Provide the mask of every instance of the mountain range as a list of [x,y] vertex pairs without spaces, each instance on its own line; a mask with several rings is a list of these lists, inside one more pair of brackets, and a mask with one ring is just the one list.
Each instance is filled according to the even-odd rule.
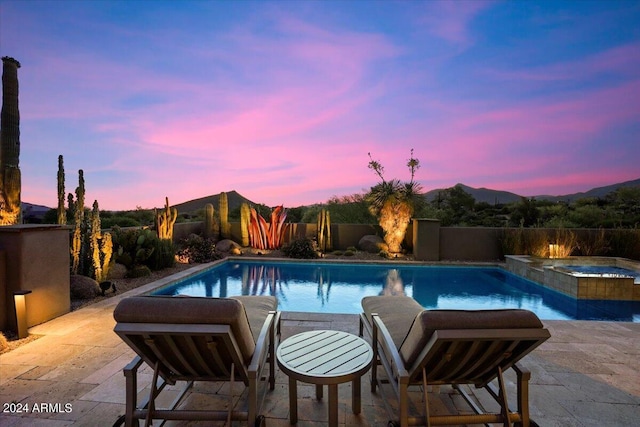
[[[582,198],[602,198],[622,187],[640,187],[640,178],[638,179],[596,188],[583,192],[557,196],[547,195],[541,195],[529,197],[538,200],[559,201],[572,202]],[[491,204],[507,204],[520,201],[523,197],[515,193],[484,188],[476,188],[461,184],[456,184],[461,186],[463,190],[471,195],[478,203],[483,202]],[[181,213],[191,213],[203,208],[207,203],[211,203],[215,209],[219,210],[219,200],[220,194],[215,194],[173,205]],[[256,203],[246,198],[234,190],[227,192],[228,202],[230,212],[237,208],[244,202],[255,205]],[[22,202],[24,216],[39,217],[51,209],[45,206]],[[429,201],[434,200],[444,189],[435,189],[425,193],[425,198]]]
[[[545,200],[555,202],[563,201],[570,203],[582,198],[602,198],[622,187],[640,187],[640,179],[623,182],[601,187],[594,188],[589,191],[557,196],[547,195],[541,195],[526,197],[538,200]],[[507,204],[520,201],[523,197],[515,193],[484,188],[475,188],[467,186],[463,184],[457,184],[466,192],[473,196],[477,203],[483,202],[491,204]],[[425,198],[429,201],[435,200],[438,194],[447,189],[435,189],[425,193]]]

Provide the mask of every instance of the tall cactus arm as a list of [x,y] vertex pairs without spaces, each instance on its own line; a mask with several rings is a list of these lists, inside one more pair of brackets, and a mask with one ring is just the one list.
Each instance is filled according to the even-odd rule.
[[176,208],[170,208],[168,197],[165,197],[165,208],[161,213],[155,212],[156,222],[156,230],[160,239],[173,240],[173,228],[176,221],[178,213]]

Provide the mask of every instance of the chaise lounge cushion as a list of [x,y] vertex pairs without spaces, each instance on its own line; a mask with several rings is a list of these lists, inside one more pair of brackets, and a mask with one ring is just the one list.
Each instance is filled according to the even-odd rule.
[[[123,299],[114,310],[114,319],[120,323],[147,323],[170,324],[212,324],[229,325],[237,341],[243,358],[247,361],[251,358],[255,349],[255,341],[253,329],[260,330],[267,316],[262,317],[266,306],[276,307],[277,303],[275,297],[261,297],[254,303],[250,303],[252,309],[250,316],[245,308],[244,300],[229,298],[182,297],[153,296],[137,296]],[[249,323],[252,319],[254,324]]]
[[443,330],[462,329],[466,330],[477,329],[509,329],[532,328],[544,328],[538,317],[531,311],[519,309],[497,309],[495,310],[425,310],[418,314],[398,350],[406,366],[411,366],[436,330]]
[[370,324],[372,324],[371,313],[377,313],[386,326],[395,345],[398,349],[402,343],[417,315],[421,313],[424,309],[419,303],[412,298],[407,296],[369,296],[363,298],[361,302],[364,312]]
[[254,341],[257,342],[261,330],[270,311],[276,311],[278,303],[276,297],[272,296],[234,296],[229,298],[240,301],[244,306],[250,326]]

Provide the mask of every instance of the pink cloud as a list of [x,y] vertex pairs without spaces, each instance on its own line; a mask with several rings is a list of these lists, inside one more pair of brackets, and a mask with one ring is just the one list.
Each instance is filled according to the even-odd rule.
[[526,69],[505,70],[491,69],[484,69],[481,73],[494,78],[498,81],[513,81],[526,84],[532,88],[539,88],[552,82],[567,81],[578,82],[591,81],[605,75],[613,75],[626,78],[635,79],[638,75],[633,71],[640,69],[640,43],[631,43],[620,46],[615,46],[609,49],[575,60],[565,61],[537,67],[530,67]]
[[[463,92],[479,90],[472,82],[460,81],[455,89],[447,84],[448,60],[478,41],[470,23],[493,3],[473,2],[424,2],[422,27],[385,34],[333,25],[328,14],[315,21],[270,7],[268,18],[250,19],[223,33],[214,30],[186,35],[176,28],[156,33],[116,26],[118,36],[124,31],[143,46],[154,46],[130,60],[111,59],[99,49],[82,51],[29,40],[34,63],[24,63],[21,83],[25,148],[34,141],[41,146],[25,150],[25,200],[41,196],[55,203],[55,170],[57,150],[66,156],[69,183],[79,168],[85,169],[89,194],[108,209],[161,206],[166,195],[174,203],[233,189],[260,203],[293,205],[322,202],[332,195],[343,195],[367,189],[378,180],[367,168],[367,151],[383,162],[389,178],[409,179],[406,164],[411,147],[423,164],[417,176],[426,189],[458,183],[531,192],[554,192],[638,177],[628,159],[635,150],[619,140],[611,150],[597,145],[636,122],[640,109],[636,95],[640,90],[640,82],[632,71],[640,66],[640,43],[624,45],[582,59],[513,71],[484,70],[482,77],[494,77],[495,93],[473,99]],[[435,47],[417,45],[428,40],[420,30],[437,36]],[[53,121],[62,137],[47,134],[51,125]],[[591,158],[616,165],[606,170]],[[574,154],[583,150],[590,154],[578,160]],[[471,76],[478,72],[474,66],[464,69]],[[101,31],[115,31],[108,23]],[[170,60],[162,55],[176,52]]]
[[466,46],[472,43],[472,36],[469,30],[469,24],[472,19],[482,11],[492,6],[493,1],[481,1],[470,0],[466,1],[433,1],[424,3],[426,7],[422,19],[423,24],[427,27],[429,32],[440,38],[453,43]]

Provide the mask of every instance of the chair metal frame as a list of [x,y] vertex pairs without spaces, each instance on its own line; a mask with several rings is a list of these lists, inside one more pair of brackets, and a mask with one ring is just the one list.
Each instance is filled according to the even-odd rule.
[[[280,312],[270,311],[262,327],[250,362],[245,363],[236,339],[230,326],[217,324],[133,323],[117,323],[114,330],[138,355],[124,368],[126,383],[126,411],[123,419],[126,426],[137,425],[137,420],[144,419],[148,426],[153,419],[170,420],[226,420],[229,425],[232,420],[246,421],[260,426],[265,418],[259,415],[267,390],[266,383],[259,396],[259,383],[268,382],[268,390],[275,389],[275,351],[280,335]],[[228,410],[175,410],[195,381],[221,381],[230,382]],[[156,409],[155,401],[167,384],[173,385],[178,381],[186,381],[186,385],[167,409]],[[154,371],[149,396],[139,403],[137,396],[139,370],[145,362]],[[242,382],[248,393],[246,410],[234,410],[232,384],[237,381]],[[177,368],[171,360],[178,360],[187,369]],[[230,365],[225,364],[225,360],[231,360]],[[208,375],[200,374],[204,369]]]
[[[501,423],[506,427],[515,423],[522,426],[536,425],[530,419],[528,385],[531,375],[529,371],[517,365],[518,361],[550,337],[549,330],[542,328],[501,329],[446,329],[436,330],[411,366],[405,365],[382,319],[375,312],[371,315],[372,323],[363,312],[360,316],[360,336],[366,331],[371,336],[374,355],[374,363],[371,373],[371,390],[376,393],[376,387],[384,393],[383,384],[390,384],[398,403],[398,422],[392,420],[389,424],[405,427],[411,425],[437,425]],[[475,413],[459,415],[431,415],[428,401],[427,386],[452,385],[470,405]],[[500,413],[484,413],[467,392],[460,385],[471,384],[478,388],[485,388],[500,406]],[[424,407],[422,416],[410,416],[408,390],[411,385],[420,385],[423,390]],[[516,372],[517,408],[513,409],[509,406],[503,372],[511,368]],[[383,366],[385,378],[378,377],[377,366]],[[497,387],[491,382],[497,378]]]

